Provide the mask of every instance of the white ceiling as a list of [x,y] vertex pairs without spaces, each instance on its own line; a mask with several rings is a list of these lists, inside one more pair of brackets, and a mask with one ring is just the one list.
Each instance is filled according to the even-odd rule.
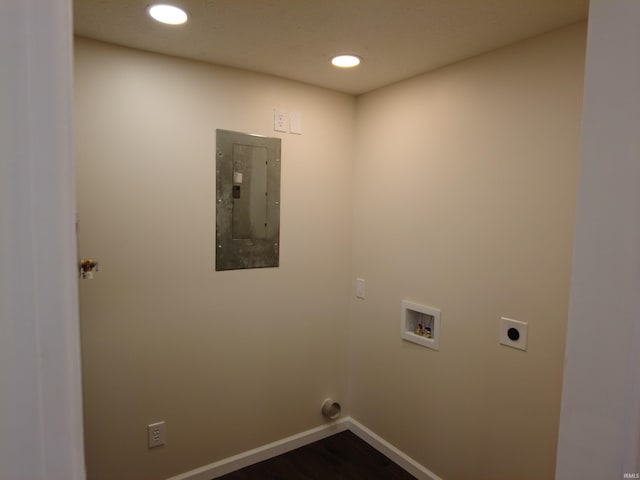
[[[190,15],[190,22],[182,26],[167,26],[156,23],[145,14],[150,0],[74,0],[74,26],[76,34],[121,45],[275,75],[352,94],[360,94],[439,67],[573,23],[586,19],[589,0],[163,0],[186,8]],[[362,57],[363,63],[354,70],[340,70],[330,64],[330,58],[337,53],[354,53]]]

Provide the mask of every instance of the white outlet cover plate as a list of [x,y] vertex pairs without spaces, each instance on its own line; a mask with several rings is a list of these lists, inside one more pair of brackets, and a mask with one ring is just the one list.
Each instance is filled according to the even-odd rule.
[[163,421],[148,425],[148,447],[152,448],[164,445],[166,440],[165,433],[165,422]]
[[[500,328],[499,343],[506,346],[526,351],[527,349],[527,335],[528,323],[503,317],[500,319]],[[518,330],[521,336],[516,340],[512,340],[509,338],[507,333],[511,327]]]
[[274,131],[278,132],[289,133],[289,116],[286,111],[283,111],[279,109],[274,109]]

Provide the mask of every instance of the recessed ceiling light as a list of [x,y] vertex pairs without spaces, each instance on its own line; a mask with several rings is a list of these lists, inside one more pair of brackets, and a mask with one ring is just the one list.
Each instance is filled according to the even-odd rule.
[[188,19],[187,13],[182,9],[172,5],[162,4],[156,4],[148,7],[147,11],[152,18],[159,22],[172,25],[177,25],[185,23]]
[[361,61],[359,57],[352,55],[339,55],[332,58],[331,62],[334,66],[342,68],[350,68],[359,65]]

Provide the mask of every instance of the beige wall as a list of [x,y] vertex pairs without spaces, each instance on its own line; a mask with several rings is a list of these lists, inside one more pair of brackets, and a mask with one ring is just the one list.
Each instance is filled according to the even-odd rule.
[[[101,261],[96,280],[81,282],[86,445],[89,479],[157,479],[183,472],[321,424],[318,404],[328,393],[344,400],[347,413],[447,480],[522,478],[539,480],[553,477],[568,296],[582,88],[585,25],[576,25],[368,94],[359,99],[275,78],[130,50],[82,39],[76,41],[76,138],[81,254]],[[283,135],[281,267],[272,269],[215,273],[213,269],[215,128],[273,135],[271,110],[276,106],[303,113],[304,135]],[[405,298],[442,309],[442,336],[439,353],[399,340],[400,299]],[[529,322],[529,351],[525,353],[497,345],[497,325],[501,315]],[[167,421],[167,446],[147,451],[145,425],[158,420]],[[350,300],[355,275],[367,279],[367,300]]]
[[[350,397],[351,415],[446,480],[552,479],[554,471],[569,290],[572,231],[575,204],[586,25],[580,24],[439,70],[358,98],[354,180],[353,275],[367,280],[367,299],[352,301]],[[400,301],[404,298],[442,309],[442,328],[439,352],[400,340]],[[498,345],[498,323],[501,315],[530,323],[527,353]]]
[[[94,280],[80,282],[86,441],[88,479],[143,480],[165,478],[320,425],[320,403],[328,394],[346,400],[346,355],[350,262],[352,160],[355,100],[349,96],[270,77],[140,52],[77,38],[76,43],[75,128],[80,229],[80,256],[97,258],[101,269]],[[215,128],[222,128],[274,136],[272,110],[275,106],[303,113],[303,136],[282,134],[281,268],[223,272],[214,272],[215,210]],[[146,424],[165,419],[168,445],[160,449],[146,449]]]

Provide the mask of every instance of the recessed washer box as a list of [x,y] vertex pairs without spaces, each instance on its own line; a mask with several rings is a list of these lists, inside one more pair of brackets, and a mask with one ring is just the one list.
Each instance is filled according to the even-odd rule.
[[431,349],[439,350],[440,324],[440,310],[435,308],[411,302],[406,300],[402,300],[401,305],[401,338],[407,341],[412,342]]

